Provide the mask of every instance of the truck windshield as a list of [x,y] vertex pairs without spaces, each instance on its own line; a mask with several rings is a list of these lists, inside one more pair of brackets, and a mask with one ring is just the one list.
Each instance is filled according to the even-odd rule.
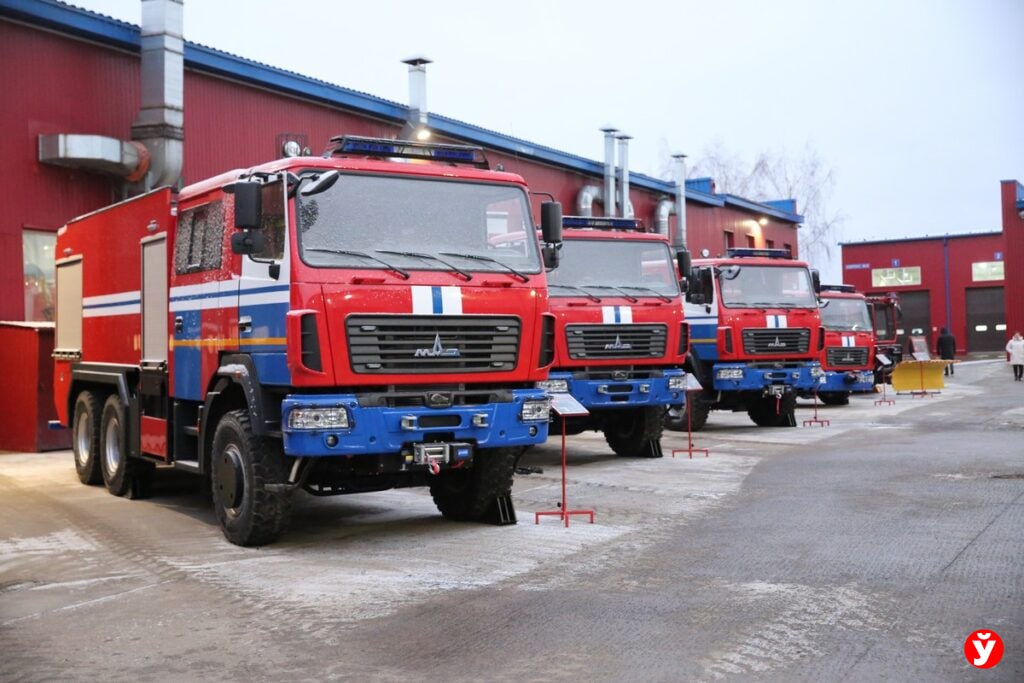
[[598,296],[655,297],[662,298],[679,296],[679,291],[671,252],[665,243],[651,241],[566,239],[563,243],[559,267],[548,274],[549,295],[555,297],[579,297],[581,289],[589,294]]
[[826,329],[834,331],[868,331],[872,330],[870,315],[865,301],[860,299],[827,298],[828,304],[821,309],[822,324]]
[[817,302],[812,286],[809,272],[805,267],[789,266],[766,266],[738,264],[723,266],[719,269],[719,284],[723,306],[735,308],[753,307],[760,308],[817,308]]
[[298,240],[303,261],[311,266],[329,268],[382,268],[381,259],[393,268],[411,270],[479,271],[537,273],[541,270],[538,248],[524,190],[516,186],[433,179],[350,174],[342,176],[330,189],[309,197],[297,196]]

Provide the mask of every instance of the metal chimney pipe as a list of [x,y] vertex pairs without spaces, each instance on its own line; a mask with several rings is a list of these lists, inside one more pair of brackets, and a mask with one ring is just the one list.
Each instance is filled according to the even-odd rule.
[[604,169],[604,193],[603,204],[604,216],[616,216],[615,175],[615,134],[619,131],[612,126],[608,125],[600,129],[604,134],[605,138]]
[[677,227],[676,234],[673,242],[674,246],[685,248],[687,227],[686,214],[685,191],[686,168],[685,161],[687,155],[681,153],[677,153],[672,156],[675,162],[676,188],[676,205]]
[[619,142],[620,188],[619,199],[620,213],[621,217],[628,218],[633,216],[632,206],[629,197],[630,181],[629,176],[628,153],[629,140],[633,137],[627,134],[619,134],[617,138]]
[[141,105],[139,113],[132,126],[132,138],[142,143],[149,151],[151,163],[145,182],[145,189],[163,186],[176,186],[180,183],[183,160],[183,0],[142,0],[141,51]]
[[427,99],[426,76],[426,65],[433,61],[423,56],[416,56],[402,61],[408,66],[409,102],[409,110],[406,124],[403,128],[402,135],[403,139],[417,139],[424,140],[428,138],[430,134],[427,125]]

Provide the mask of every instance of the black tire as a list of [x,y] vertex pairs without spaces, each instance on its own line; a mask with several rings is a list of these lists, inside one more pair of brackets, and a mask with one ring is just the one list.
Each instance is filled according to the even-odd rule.
[[647,406],[641,408],[617,411],[606,418],[603,431],[609,447],[620,457],[660,457],[661,450],[654,445],[659,443],[664,429],[664,406]]
[[825,392],[818,394],[818,398],[826,405],[835,406],[845,405],[849,404],[850,392]]
[[126,496],[133,499],[141,498],[148,495],[152,464],[129,456],[127,445],[127,425],[122,404],[118,395],[109,395],[104,404],[100,424],[99,436],[100,446],[98,456],[103,481],[110,493],[116,496]]
[[472,467],[445,470],[430,478],[429,486],[432,497],[438,509],[446,519],[458,521],[482,521],[500,496],[510,495],[511,491],[515,464],[522,452],[522,448],[494,448],[480,450],[475,454]]
[[88,485],[100,484],[103,480],[100,468],[100,416],[102,408],[98,397],[92,391],[81,391],[76,400],[71,423],[72,431],[72,447],[77,475],[82,483]]
[[[671,406],[669,411],[665,412],[664,423],[664,428],[671,431],[687,432],[688,430],[699,431],[705,426],[710,412],[710,406],[698,397],[688,397],[687,403],[683,406]],[[686,414],[692,410],[691,418]]]
[[748,414],[752,421],[759,426],[766,427],[796,427],[795,415],[796,397],[793,393],[784,394],[779,402],[774,396],[761,397],[748,406]]
[[223,415],[218,423],[214,434],[211,457],[211,478],[214,508],[224,534],[229,541],[240,546],[255,546],[269,544],[275,540],[286,530],[291,512],[290,496],[285,492],[270,490],[273,485],[287,483],[287,467],[280,440],[254,436],[247,410],[234,410]]

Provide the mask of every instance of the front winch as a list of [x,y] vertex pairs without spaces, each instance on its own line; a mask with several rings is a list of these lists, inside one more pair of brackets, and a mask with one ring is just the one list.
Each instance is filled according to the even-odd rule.
[[437,474],[440,470],[440,464],[448,464],[454,461],[463,462],[469,459],[472,455],[472,445],[468,443],[458,442],[447,443],[442,441],[432,443],[421,443],[413,445],[413,454],[412,459],[414,464],[427,466],[431,474]]

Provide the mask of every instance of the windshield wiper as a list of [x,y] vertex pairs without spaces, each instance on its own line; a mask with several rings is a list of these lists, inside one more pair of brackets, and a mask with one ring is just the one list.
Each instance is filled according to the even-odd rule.
[[462,277],[467,281],[472,280],[473,276],[472,274],[439,257],[432,254],[408,251],[382,250],[373,250],[378,253],[390,254],[436,261],[444,265]]
[[636,303],[640,300],[616,286],[610,285],[581,285],[581,287],[604,289],[609,289],[617,291],[622,296],[632,303]]
[[386,269],[396,273],[406,280],[411,277],[408,272],[374,256],[360,251],[328,248],[308,247],[306,251],[320,252],[341,255],[347,255],[359,257],[375,261],[385,266]]
[[467,254],[448,252],[439,252],[441,255],[457,257],[473,260],[484,261],[493,263],[505,268],[508,272],[524,282],[528,282],[530,277],[512,267],[496,259],[487,256],[475,254]]
[[587,298],[592,301],[600,303],[602,299],[586,291],[579,287],[572,285],[548,283],[548,288],[562,288],[574,290],[580,292]]
[[672,298],[665,295],[651,288],[643,286],[622,286],[623,289],[631,289],[645,291],[649,292],[663,301],[667,302],[671,302]]

